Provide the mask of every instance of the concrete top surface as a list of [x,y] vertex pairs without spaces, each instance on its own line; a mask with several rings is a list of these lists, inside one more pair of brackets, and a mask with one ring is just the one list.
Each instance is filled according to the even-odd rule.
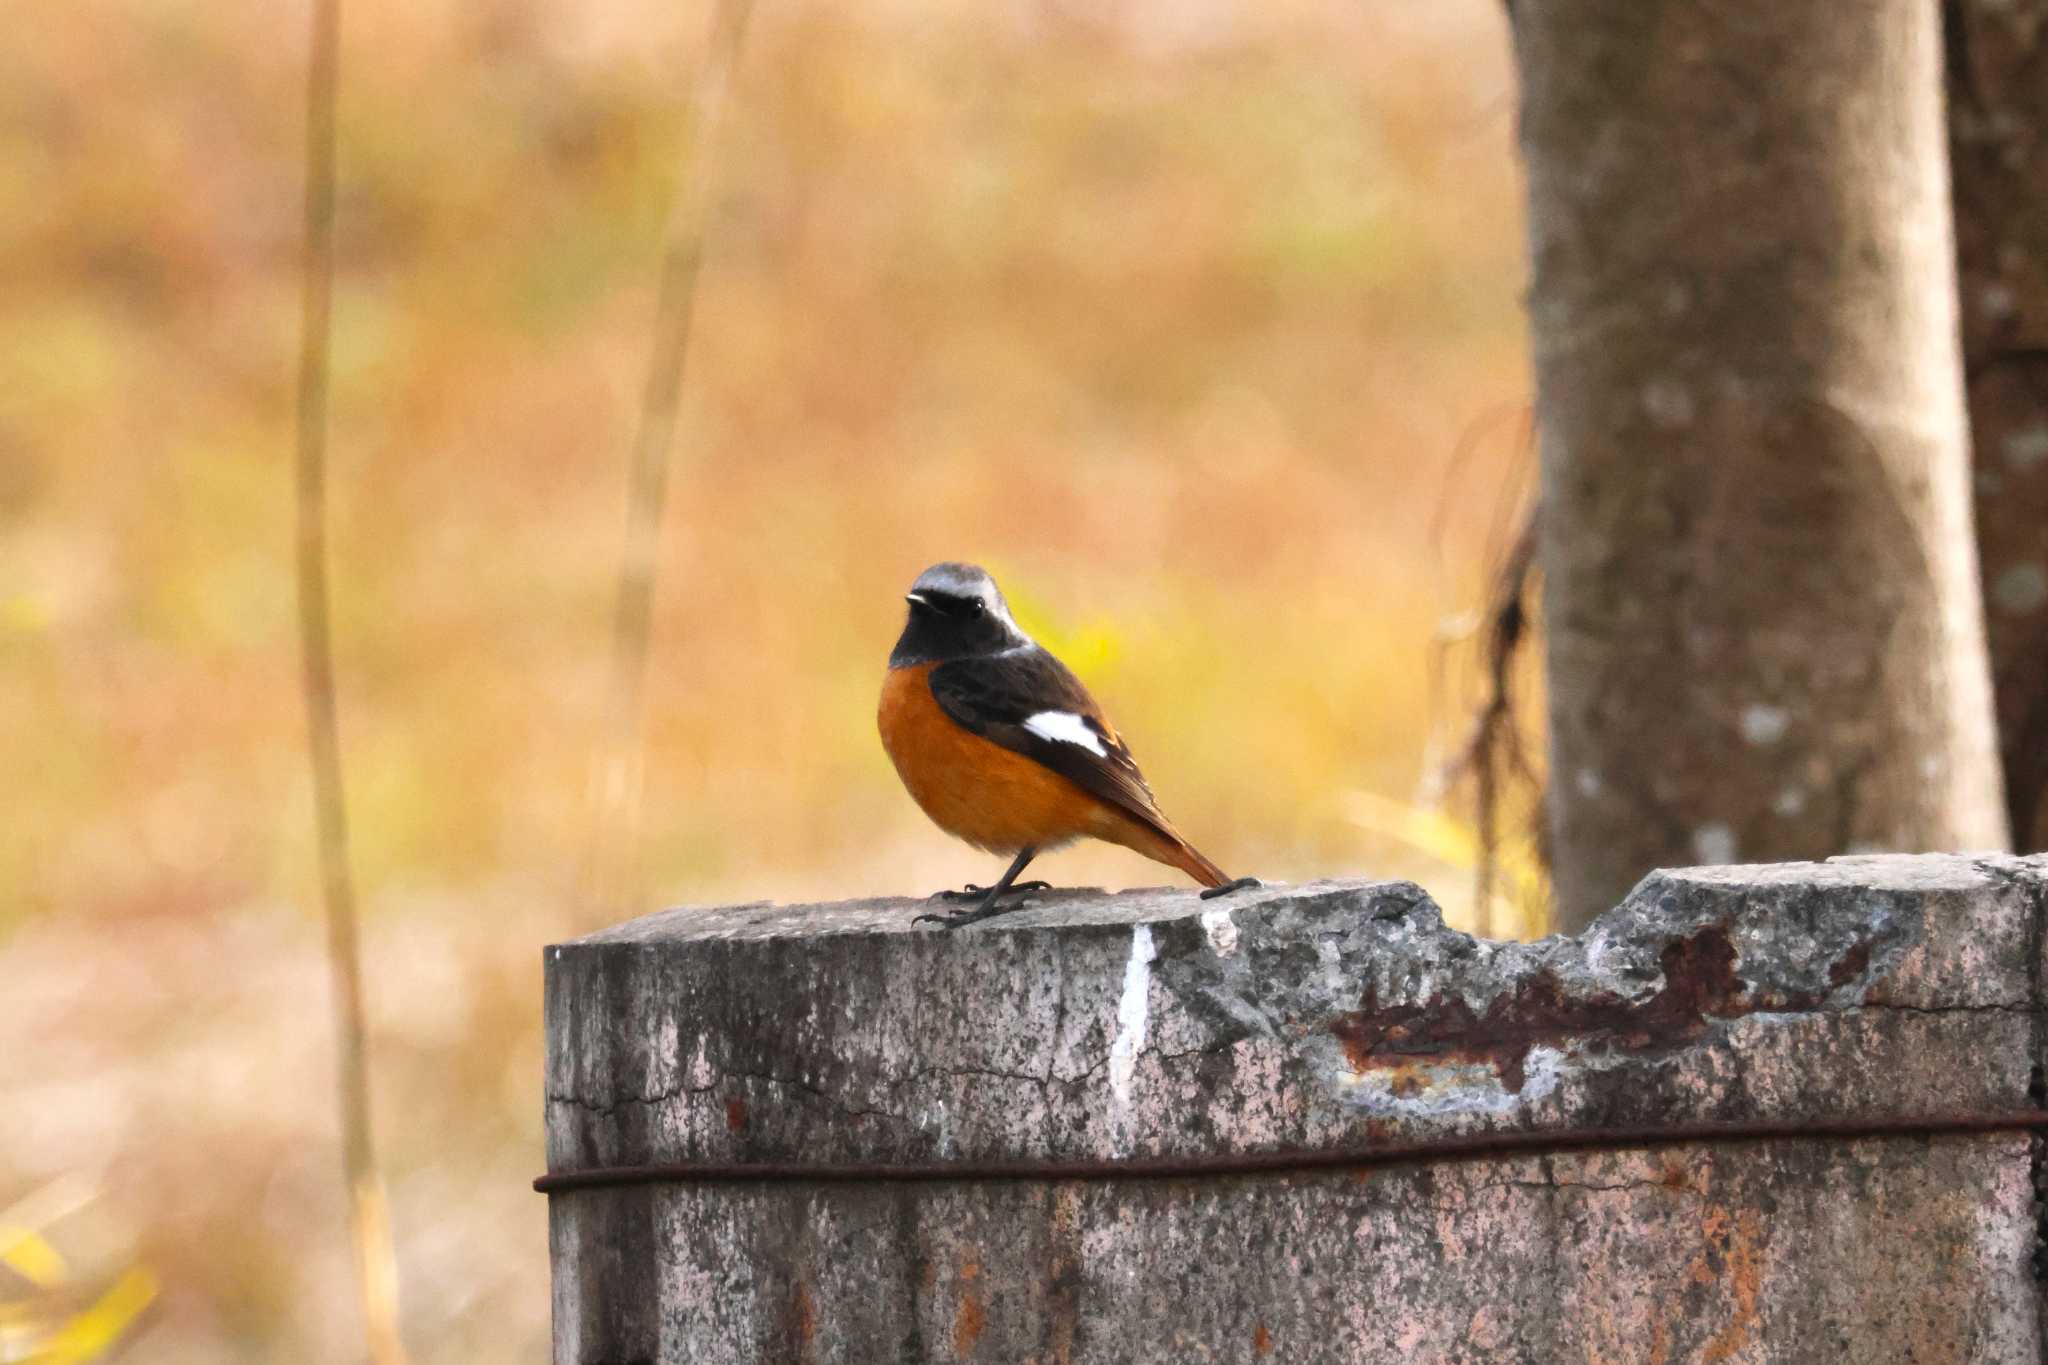
[[1261,888],[1206,902],[1190,890],[1048,892],[1025,908],[960,931],[913,923],[928,900],[667,910],[546,950],[548,1145],[551,1170],[688,1161],[892,1162],[1210,1156],[1608,1126],[1768,1120],[1836,1121],[2026,1107],[2039,1015],[2048,858],[1868,856],[1819,863],[1661,870],[1580,935],[1526,943],[1480,940],[1447,927],[1427,894],[1411,883],[1339,880]]

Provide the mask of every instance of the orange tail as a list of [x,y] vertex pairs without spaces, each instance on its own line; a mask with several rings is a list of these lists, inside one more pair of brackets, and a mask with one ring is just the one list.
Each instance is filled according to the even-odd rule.
[[1208,889],[1228,884],[1232,879],[1215,864],[1182,838],[1174,847],[1175,856],[1166,860],[1187,873]]
[[1203,886],[1211,888],[1228,884],[1232,879],[1169,826],[1154,828],[1127,821],[1121,837],[1113,835],[1106,836],[1152,859],[1183,871]]

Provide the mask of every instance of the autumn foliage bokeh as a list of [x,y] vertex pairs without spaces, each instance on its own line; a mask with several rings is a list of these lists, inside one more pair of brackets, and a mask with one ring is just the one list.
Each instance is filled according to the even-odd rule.
[[[1294,881],[1341,873],[1417,877],[1471,925],[1470,870],[1394,828],[1385,803],[1422,810],[1478,694],[1468,633],[1527,492],[1526,369],[1510,67],[1497,3],[842,4],[757,5],[740,72],[696,319],[658,581],[641,850],[650,904],[928,891],[1001,870],[931,830],[901,793],[874,737],[873,698],[909,580],[933,559],[979,559],[1111,709],[1176,821],[1226,867]],[[291,579],[290,443],[300,239],[304,15],[298,7],[25,0],[0,51],[0,747],[0,1207],[63,1176],[93,1191],[52,1235],[90,1276],[148,1264],[164,1288],[130,1344],[147,1361],[352,1360],[356,1336],[338,1174]],[[410,1340],[420,1361],[539,1360],[547,1332],[544,1203],[525,1184],[539,1170],[539,946],[590,927],[575,898],[659,246],[706,16],[695,6],[345,2],[332,457],[337,660],[377,1072]],[[1106,847],[1061,853],[1042,868],[1057,881],[1149,885],[1171,874]]]

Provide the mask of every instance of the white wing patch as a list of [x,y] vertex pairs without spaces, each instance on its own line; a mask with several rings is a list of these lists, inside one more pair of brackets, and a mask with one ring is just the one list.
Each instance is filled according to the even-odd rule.
[[1096,731],[1078,714],[1062,711],[1044,711],[1032,715],[1024,723],[1024,728],[1031,733],[1047,740],[1074,744],[1087,749],[1099,757],[1108,757],[1108,753]]

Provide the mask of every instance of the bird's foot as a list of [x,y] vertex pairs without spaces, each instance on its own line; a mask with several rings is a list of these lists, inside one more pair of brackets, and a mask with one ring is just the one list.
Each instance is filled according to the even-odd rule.
[[999,904],[996,897],[988,896],[974,909],[944,915],[927,913],[914,917],[913,924],[930,922],[946,929],[959,929],[986,919],[1021,908],[1021,904]]
[[1241,877],[1225,884],[1200,891],[1200,898],[1205,900],[1219,898],[1242,890],[1263,888],[1265,884],[1260,879],[1253,877]]
[[[962,890],[942,890],[934,893],[927,899],[938,900],[974,900],[989,894],[990,888],[970,883]],[[1013,884],[1004,891],[1004,895],[1037,891],[1053,890],[1050,883],[1042,879]],[[921,918],[937,918],[928,916]]]

